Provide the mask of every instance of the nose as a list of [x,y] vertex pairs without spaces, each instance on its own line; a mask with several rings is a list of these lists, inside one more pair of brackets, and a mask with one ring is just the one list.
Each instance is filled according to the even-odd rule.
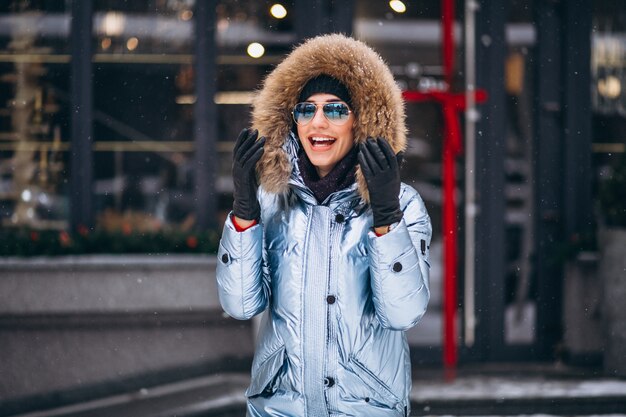
[[311,122],[312,126],[319,127],[327,127],[328,125],[328,121],[325,116],[323,111],[322,106],[317,106],[315,114]]

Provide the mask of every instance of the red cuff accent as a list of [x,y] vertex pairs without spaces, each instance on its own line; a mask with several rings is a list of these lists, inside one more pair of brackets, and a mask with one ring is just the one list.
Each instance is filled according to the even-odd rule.
[[257,220],[253,220],[253,223],[250,225],[246,227],[243,227],[239,225],[236,221],[234,216],[232,214],[231,216],[231,220],[237,232],[242,232],[258,224],[258,222]]
[[383,235],[388,234],[391,230],[391,226],[387,226],[387,231],[385,233],[381,234],[377,233],[374,227],[372,230],[375,234],[378,237],[385,236]]

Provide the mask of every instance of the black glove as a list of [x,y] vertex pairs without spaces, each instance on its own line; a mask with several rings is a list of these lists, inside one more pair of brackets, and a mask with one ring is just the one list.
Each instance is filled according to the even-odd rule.
[[257,163],[263,154],[264,150],[265,137],[261,137],[257,142],[258,131],[250,129],[243,129],[239,135],[234,147],[233,156],[232,174],[234,183],[234,192],[233,215],[244,220],[255,220],[259,218],[260,212],[260,206],[256,196],[258,187],[255,169]]
[[370,137],[365,142],[360,144],[358,158],[368,189],[370,197],[370,204],[373,214],[373,226],[378,227],[390,225],[401,220],[403,215],[400,206],[399,198],[400,188],[400,162],[403,156],[401,152],[396,156],[388,142],[383,138],[374,139]]

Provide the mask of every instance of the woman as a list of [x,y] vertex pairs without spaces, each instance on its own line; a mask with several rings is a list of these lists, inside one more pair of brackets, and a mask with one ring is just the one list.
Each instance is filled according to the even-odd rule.
[[248,416],[409,416],[411,373],[408,345],[403,331],[415,325],[425,312],[429,297],[428,278],[428,249],[432,228],[423,202],[416,191],[400,181],[398,156],[406,145],[403,102],[400,91],[383,60],[365,44],[341,35],[326,35],[309,40],[294,50],[267,78],[253,105],[253,130],[243,130],[234,148],[233,176],[235,185],[233,212],[226,221],[219,250],[218,281],[220,301],[226,313],[238,319],[248,319],[266,310],[257,341],[250,386],[247,390]]

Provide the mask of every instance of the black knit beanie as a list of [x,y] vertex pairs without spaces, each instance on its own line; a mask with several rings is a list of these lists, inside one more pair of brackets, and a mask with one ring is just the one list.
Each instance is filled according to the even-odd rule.
[[309,80],[303,88],[299,96],[298,102],[302,102],[306,100],[311,96],[318,93],[322,93],[331,94],[336,96],[343,101],[348,104],[349,107],[352,108],[351,98],[350,93],[346,86],[338,80],[326,74],[322,74]]

